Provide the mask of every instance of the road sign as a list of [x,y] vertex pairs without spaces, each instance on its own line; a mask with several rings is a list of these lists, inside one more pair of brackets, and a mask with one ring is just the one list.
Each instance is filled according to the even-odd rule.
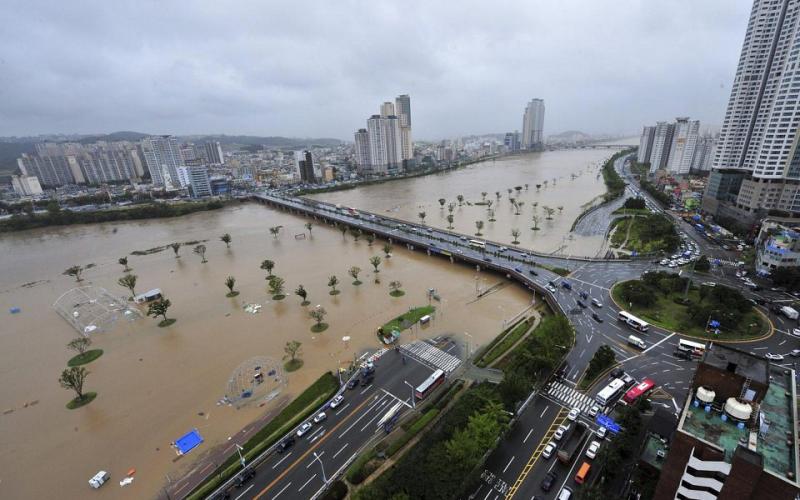
[[615,423],[613,419],[606,415],[602,413],[598,413],[596,417],[596,423],[604,427],[611,432],[615,434],[620,431],[619,425]]

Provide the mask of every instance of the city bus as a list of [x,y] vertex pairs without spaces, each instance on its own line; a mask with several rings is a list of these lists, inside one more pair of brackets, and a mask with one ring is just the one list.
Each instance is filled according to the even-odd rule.
[[415,395],[417,399],[422,400],[444,381],[445,377],[444,373],[441,369],[437,369],[421,384],[415,389]]
[[485,242],[478,240],[469,240],[469,246],[475,248],[482,250],[485,250],[486,246]]
[[626,404],[632,404],[636,402],[641,396],[646,394],[650,392],[655,386],[655,382],[648,378],[645,378],[642,382],[638,384],[626,392],[622,399]]
[[603,406],[605,406],[620,393],[623,388],[625,384],[623,380],[618,378],[615,378],[604,388],[598,393],[595,397],[596,402]]
[[704,353],[706,348],[704,344],[687,340],[679,339],[678,350],[689,353],[694,356],[702,356]]
[[625,311],[619,311],[618,320],[625,322],[629,326],[641,332],[646,332],[649,328],[649,324],[633,315]]

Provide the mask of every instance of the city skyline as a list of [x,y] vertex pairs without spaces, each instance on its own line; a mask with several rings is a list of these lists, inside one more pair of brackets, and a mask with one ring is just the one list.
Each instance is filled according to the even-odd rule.
[[[383,96],[405,93],[415,96],[415,137],[431,140],[462,135],[507,131],[519,128],[519,106],[535,94],[549,102],[548,131],[637,134],[640,124],[673,115],[691,115],[708,124],[721,124],[742,35],[740,29],[749,11],[746,2],[733,5],[721,2],[699,5],[685,2],[682,8],[637,5],[601,6],[518,5],[496,30],[478,21],[489,15],[489,6],[476,5],[457,14],[438,6],[426,6],[403,14],[411,31],[395,36],[377,36],[396,31],[397,8],[377,6],[291,10],[276,6],[246,6],[233,12],[202,3],[191,10],[168,8],[155,20],[131,2],[112,9],[64,8],[40,2],[9,9],[11,18],[0,51],[4,97],[0,112],[6,119],[0,127],[0,135],[35,135],[47,133],[93,133],[118,130],[140,130],[152,134],[186,135],[203,132],[300,137],[330,137],[352,141],[351,123],[370,113]],[[675,24],[692,26],[677,43],[665,17]],[[99,31],[104,40],[102,50],[77,33]],[[572,31],[597,33],[592,43],[573,40]],[[283,18],[284,22],[267,30],[259,29],[267,19]],[[436,19],[458,17],[452,28],[442,28]],[[131,33],[126,26],[141,26],[144,32]],[[593,19],[602,14],[605,21],[599,28]],[[397,59],[387,66],[386,53]],[[531,51],[516,50],[521,46],[536,47]],[[72,55],[62,52],[61,47],[70,47]],[[114,20],[128,18],[124,27]],[[554,28],[570,24],[571,31]],[[53,37],[64,42],[53,46]]]

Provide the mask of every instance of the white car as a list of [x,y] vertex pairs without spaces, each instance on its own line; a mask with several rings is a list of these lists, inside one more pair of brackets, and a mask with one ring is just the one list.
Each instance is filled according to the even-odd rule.
[[605,438],[606,434],[607,434],[607,430],[606,428],[601,426],[602,427],[599,427],[596,433],[597,437],[601,439]]
[[312,428],[312,424],[310,422],[306,422],[298,429],[296,433],[297,437],[301,437],[305,434]]
[[542,453],[542,456],[546,459],[547,459],[551,458],[555,451],[557,447],[555,443],[551,441],[546,446]]
[[600,409],[598,405],[593,405],[588,411],[588,415],[592,417],[595,417],[598,413]]
[[547,285],[546,289],[552,293],[556,293],[556,288],[551,285]]
[[327,416],[325,412],[320,412],[314,417],[313,421],[316,425],[317,424],[326,420]]
[[330,402],[329,406],[332,410],[336,408],[341,404],[344,399],[343,395],[338,395]]
[[768,352],[765,356],[767,360],[768,359],[774,361],[780,361],[784,360],[784,356],[779,354],[769,353]]
[[792,328],[791,334],[796,337],[800,337],[800,328],[794,328],[793,330]]
[[578,408],[575,408],[571,409],[567,416],[567,419],[571,421],[575,421],[578,417],[580,415],[580,411]]
[[554,438],[557,442],[558,441],[562,438],[565,433],[569,428],[569,426],[560,425],[554,434]]
[[795,349],[791,351],[790,354],[793,357],[800,357],[800,349]]
[[602,302],[595,298],[594,297],[591,301],[594,306],[598,308],[602,308],[603,306]]
[[585,454],[585,456],[591,459],[595,458],[599,450],[600,444],[600,442],[596,441],[592,441]]
[[664,259],[660,261],[660,265],[665,266],[667,266],[669,264],[669,260],[665,259]]

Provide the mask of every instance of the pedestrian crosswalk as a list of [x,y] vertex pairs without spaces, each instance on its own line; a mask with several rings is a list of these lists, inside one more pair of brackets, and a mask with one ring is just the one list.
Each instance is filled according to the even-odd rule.
[[450,373],[458,367],[461,362],[460,359],[424,341],[417,340],[411,343],[399,346],[402,352],[436,369],[441,369],[446,373]]
[[558,381],[554,381],[548,386],[546,393],[568,408],[579,408],[582,413],[586,413],[592,406],[596,404],[594,400],[589,396],[576,390],[569,386]]

